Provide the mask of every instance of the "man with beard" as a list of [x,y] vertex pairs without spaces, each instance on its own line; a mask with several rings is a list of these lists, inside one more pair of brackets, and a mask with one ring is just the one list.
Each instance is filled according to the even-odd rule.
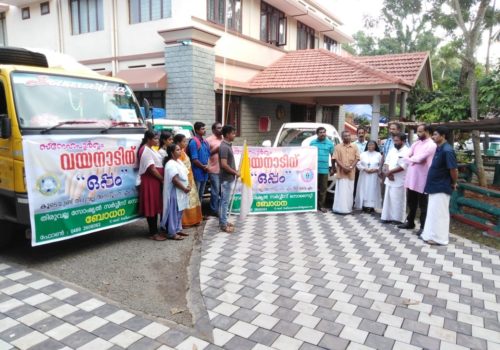
[[400,224],[404,219],[405,214],[406,196],[404,185],[407,164],[403,161],[408,152],[408,148],[405,144],[406,140],[406,135],[402,133],[394,135],[393,140],[393,144],[394,146],[388,153],[384,163],[383,170],[386,178],[385,183],[386,187],[382,212],[381,219],[383,223],[389,223],[394,222]]
[[417,207],[420,209],[420,227],[418,235],[422,233],[425,223],[427,209],[428,195],[424,193],[427,176],[434,155],[436,150],[436,145],[432,140],[430,136],[431,132],[431,126],[422,124],[418,126],[417,130],[418,140],[412,144],[409,154],[404,160],[408,165],[405,181],[405,187],[407,190],[407,203],[409,209],[406,222],[397,227],[403,229],[414,229]]

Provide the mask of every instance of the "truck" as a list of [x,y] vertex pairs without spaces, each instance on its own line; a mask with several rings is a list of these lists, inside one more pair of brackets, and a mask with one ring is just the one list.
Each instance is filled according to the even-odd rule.
[[33,246],[55,242],[126,224],[138,218],[138,197],[135,182],[137,171],[137,150],[146,128],[140,113],[140,107],[130,87],[122,80],[104,76],[90,70],[71,70],[49,67],[46,56],[40,53],[17,48],[0,48],[0,220],[5,227],[0,233],[0,245],[6,244],[14,231],[12,225],[21,226]]

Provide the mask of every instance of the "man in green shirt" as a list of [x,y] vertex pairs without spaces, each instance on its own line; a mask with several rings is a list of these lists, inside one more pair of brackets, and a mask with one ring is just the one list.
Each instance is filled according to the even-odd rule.
[[332,141],[326,136],[326,129],[323,127],[318,127],[316,131],[317,138],[310,143],[310,147],[311,146],[318,148],[318,210],[324,213],[328,211],[325,207],[325,203],[327,190],[328,186],[328,180],[330,169],[330,159],[333,154],[334,150],[334,145]]

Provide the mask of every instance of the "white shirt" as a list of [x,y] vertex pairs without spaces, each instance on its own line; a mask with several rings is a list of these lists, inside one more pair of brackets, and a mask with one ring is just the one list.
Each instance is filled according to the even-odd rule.
[[392,181],[387,178],[385,180],[385,185],[392,187],[399,187],[404,186],[407,164],[404,159],[407,155],[409,151],[408,147],[405,145],[398,150],[396,147],[391,148],[388,153],[386,158],[384,164],[388,166],[388,170],[392,170],[398,167],[405,169],[403,171],[393,174],[394,178]]
[[139,175],[140,175],[144,174],[151,165],[153,165],[157,168],[161,168],[163,167],[161,155],[156,151],[147,146],[144,146],[144,150],[141,156],[140,160],[139,171]]

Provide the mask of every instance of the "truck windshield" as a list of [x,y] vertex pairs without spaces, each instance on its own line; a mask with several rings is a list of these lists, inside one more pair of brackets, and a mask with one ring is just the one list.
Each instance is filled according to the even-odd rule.
[[316,134],[316,129],[305,129],[291,128],[289,129],[284,129],[281,135],[277,145],[278,147],[293,146],[300,146],[304,140]]
[[139,124],[139,108],[129,87],[124,84],[106,81],[36,73],[13,72],[12,79],[14,97],[19,124],[23,128],[49,128],[60,124],[62,128],[81,127],[83,121],[86,128],[96,128],[109,127],[114,125],[127,126],[127,122]]

